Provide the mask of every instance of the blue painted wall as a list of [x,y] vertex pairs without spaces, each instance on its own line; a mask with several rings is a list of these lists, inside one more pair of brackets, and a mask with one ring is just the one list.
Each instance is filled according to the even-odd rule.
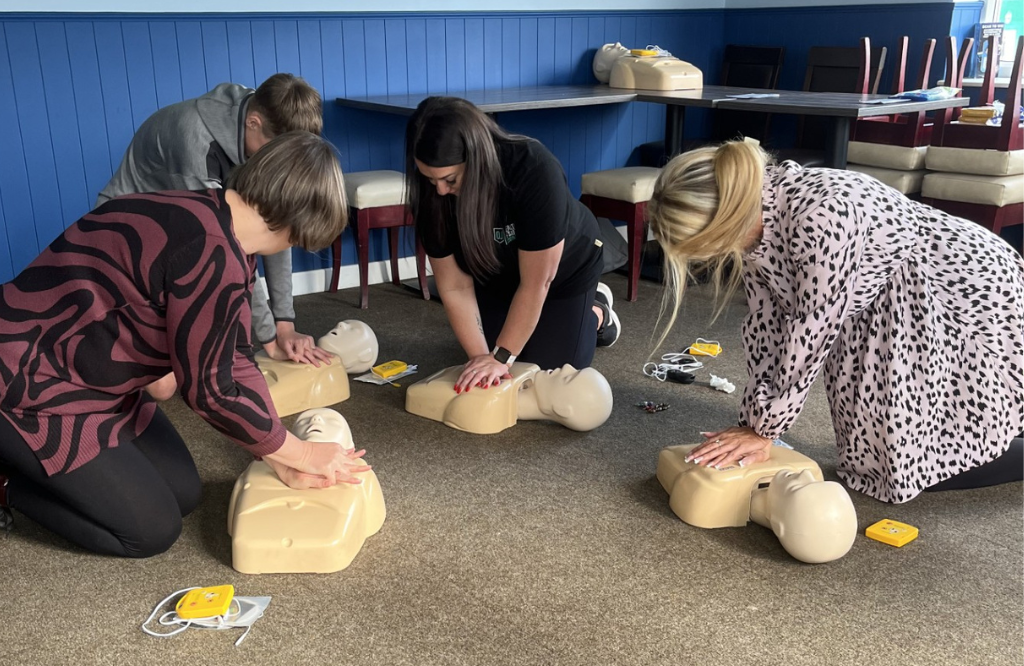
[[[69,224],[87,211],[121,159],[134,131],[156,108],[199,95],[225,80],[254,86],[278,70],[299,74],[320,90],[325,100],[326,134],[341,151],[343,170],[402,169],[404,119],[338,107],[331,102],[338,96],[395,93],[457,94],[468,89],[593,82],[590,70],[594,48],[610,41],[638,44],[657,43],[681,54],[709,72],[719,51],[724,17],[720,10],[673,12],[417,15],[370,14],[242,16],[0,15],[0,234],[0,281],[7,281]],[[635,146],[663,135],[664,109],[658,105],[635,104],[573,110],[512,113],[498,119],[510,129],[540,138],[561,160],[575,189],[584,171],[620,166],[628,162]],[[296,252],[296,271],[327,266],[328,257]],[[353,244],[345,242],[343,263],[355,263]],[[386,247],[381,239],[375,239],[374,248]]]
[[[800,88],[806,48],[818,44],[854,44],[863,34],[891,47],[899,34],[910,34],[913,46],[926,36],[943,36],[969,6],[941,2],[905,5],[666,11],[424,14],[404,13],[238,15],[234,14],[0,14],[0,282],[11,278],[68,225],[88,210],[120,160],[135,129],[158,107],[199,95],[225,80],[254,86],[278,70],[300,74],[321,91],[324,98],[326,135],[340,148],[344,170],[403,169],[402,140],[405,119],[338,107],[331,102],[337,96],[394,93],[454,94],[472,89],[593,82],[590,69],[594,48],[616,40],[632,46],[656,43],[702,68],[708,82],[717,82],[725,43],[774,44],[788,48],[781,87]],[[634,163],[636,146],[663,136],[664,109],[657,104],[624,105],[501,114],[499,121],[509,129],[540,138],[560,159],[576,191],[583,172]],[[296,271],[326,267],[330,257],[296,252]],[[688,110],[687,135],[698,136],[705,130],[707,115]],[[355,263],[353,243],[344,242],[343,263]],[[379,259],[384,237],[374,238],[372,259]]]

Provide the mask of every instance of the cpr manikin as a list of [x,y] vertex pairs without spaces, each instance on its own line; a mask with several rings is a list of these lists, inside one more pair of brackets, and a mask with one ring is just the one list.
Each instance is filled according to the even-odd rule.
[[[232,538],[233,567],[241,573],[328,573],[341,570],[349,565],[367,538],[380,530],[386,514],[384,501],[376,475],[372,470],[355,474],[363,481],[359,484],[340,483],[327,489],[294,490],[285,485],[266,462],[254,461],[237,480],[230,501],[228,515],[228,531]],[[337,442],[346,448],[354,448],[351,432],[345,419],[333,409],[318,408],[305,411],[299,415],[291,430],[297,436],[305,440]]]
[[336,356],[330,365],[322,364],[318,367],[311,364],[274,360],[262,352],[256,354],[257,363],[268,384],[272,400],[279,416],[288,416],[310,408],[331,406],[348,399],[350,395],[348,373],[364,373],[376,362],[378,351],[377,339],[372,330],[363,322],[349,320],[338,323],[329,333],[318,340],[318,346]]
[[357,374],[362,374],[370,370],[375,364],[378,357],[379,347],[376,336],[372,329],[365,323],[357,320],[346,320],[338,323],[330,332],[318,339],[317,343],[319,347],[340,357],[342,362],[348,373]]
[[695,445],[669,447],[660,451],[656,477],[670,496],[670,509],[686,523],[703,528],[740,527],[751,521],[772,529],[788,553],[798,560],[810,563],[822,563],[840,558],[850,550],[857,532],[856,512],[846,491],[839,483],[823,481],[820,469],[814,461],[795,451],[782,447],[772,447],[770,460],[741,467],[737,465],[716,469],[686,462],[685,457]]
[[509,428],[519,420],[551,420],[576,431],[590,431],[602,425],[610,415],[613,402],[610,387],[604,376],[592,368],[577,370],[568,364],[557,369],[544,371],[534,364],[516,362],[510,367],[511,380],[505,379],[499,385],[486,388],[475,387],[458,395],[453,388],[464,366],[454,366],[438,372],[409,387],[406,396],[406,410],[413,414],[444,423],[453,428],[477,434],[494,434]]

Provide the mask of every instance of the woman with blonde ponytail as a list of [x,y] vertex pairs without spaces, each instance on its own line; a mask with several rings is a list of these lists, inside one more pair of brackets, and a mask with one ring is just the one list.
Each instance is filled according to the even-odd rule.
[[742,281],[749,308],[742,332],[749,374],[738,425],[712,433],[691,454],[691,460],[710,467],[767,460],[772,442],[792,426],[816,377],[823,370],[839,451],[838,474],[850,487],[884,501],[903,503],[923,491],[979,487],[1020,480],[1024,473],[1024,359],[1024,261],[1004,241],[978,225],[911,200],[864,174],[830,169],[803,169],[791,161],[776,166],[755,142],[736,141],[679,155],[664,167],[647,210],[652,229],[666,256],[666,291],[663,309],[671,312],[660,346],[677,318],[691,264],[705,265],[712,271],[719,311]]

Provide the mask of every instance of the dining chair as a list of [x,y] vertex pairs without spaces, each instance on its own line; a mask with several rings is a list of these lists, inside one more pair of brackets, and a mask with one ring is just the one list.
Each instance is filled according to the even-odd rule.
[[[722,73],[722,85],[758,89],[776,89],[786,50],[782,47],[741,46],[729,44],[725,48]],[[713,124],[711,140],[716,143],[741,137],[755,138],[763,143],[767,142],[772,114],[757,112],[749,112],[730,110],[717,110],[712,114]]]
[[[405,178],[400,172],[384,170],[348,173],[343,176],[349,206],[355,211],[353,233],[357,248],[360,288],[360,308],[368,309],[368,274],[370,231],[374,229],[388,229],[392,283],[400,286],[398,234],[400,227],[413,227],[412,216],[405,202]],[[417,238],[415,251],[419,286],[425,300],[430,298],[426,274],[426,257],[424,249]],[[338,290],[341,267],[341,236],[333,242],[333,269],[330,289],[332,293]]]
[[[922,201],[952,214],[972,220],[999,234],[1002,228],[1024,223],[1024,130],[1020,119],[1022,74],[1021,70],[1024,57],[1024,35],[1017,40],[1015,55],[1004,102],[1004,113],[999,124],[974,124],[953,120],[952,112],[940,112],[937,117],[926,159],[927,174],[922,185]],[[993,104],[995,97],[994,67],[989,67],[983,80],[979,100],[981,106]],[[989,53],[995,53],[995,37],[988,37]]]
[[[923,112],[859,119],[854,124],[848,150],[848,169],[867,174],[908,196],[915,196],[920,192],[926,172],[925,161],[935,120]],[[972,37],[965,40],[958,56],[955,36],[947,39],[947,78],[951,87],[960,87],[963,72],[973,44]],[[893,95],[904,92],[906,81],[906,63],[909,38],[904,36],[900,41],[893,73]],[[913,89],[929,88],[930,68],[937,40],[926,40],[922,54],[922,62],[916,79],[909,84]]]
[[642,258],[642,250],[647,238],[646,211],[647,205],[653,194],[655,183],[661,172],[659,168],[640,166],[597,171],[583,174],[581,185],[581,202],[589,208],[596,217],[603,217],[626,222],[627,232],[628,257],[626,266],[627,278],[627,301],[636,301]]
[[[858,47],[834,47],[816,46],[810,48],[802,90],[809,92],[831,92],[873,94],[877,92],[887,53],[886,47],[871,48],[869,37],[863,37]],[[825,162],[824,149],[828,134],[828,120],[817,117],[800,116],[798,121],[796,149],[778,151],[781,159],[791,159],[805,166],[823,166]]]

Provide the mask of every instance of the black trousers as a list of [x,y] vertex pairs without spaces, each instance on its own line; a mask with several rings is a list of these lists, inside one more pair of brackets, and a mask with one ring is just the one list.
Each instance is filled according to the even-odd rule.
[[999,457],[978,467],[970,469],[925,489],[927,491],[940,491],[969,489],[985,487],[1024,480],[1024,437],[1017,437],[1012,440],[1007,450]]
[[181,437],[164,413],[158,409],[151,423],[143,433],[132,442],[101,450],[97,457],[69,473],[48,476],[25,440],[4,419],[0,417],[0,464],[9,479],[9,502],[11,507],[55,533],[80,546],[96,553],[130,557],[148,557],[167,551],[180,535],[183,517],[195,509],[201,498],[201,482],[193,460]]
[[[569,364],[578,369],[589,367],[593,359],[597,340],[597,316],[593,311],[597,284],[582,294],[565,298],[548,298],[544,303],[536,329],[517,359],[524,362],[533,363],[544,369],[553,369]],[[506,320],[512,299],[500,298],[478,287],[476,294],[484,332],[489,348],[493,349]]]

